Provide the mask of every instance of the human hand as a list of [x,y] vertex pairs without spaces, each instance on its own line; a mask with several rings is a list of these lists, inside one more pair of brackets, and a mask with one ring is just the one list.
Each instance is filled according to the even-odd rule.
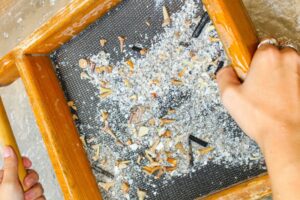
[[28,189],[25,193],[23,190],[21,185],[19,181],[18,172],[18,161],[16,155],[11,147],[4,147],[3,153],[4,161],[4,169],[0,171],[0,200],[45,200],[45,197],[43,195],[43,190],[42,186],[39,182],[39,177],[37,173],[33,170],[28,168],[30,168],[32,164],[29,158],[23,157],[23,162],[24,166],[27,170],[27,175],[24,180],[24,184]]
[[229,112],[246,134],[253,138],[260,146],[264,154],[272,185],[273,199],[300,199],[300,195],[299,191],[300,185],[300,88],[300,56],[293,48],[287,48],[280,50],[275,46],[267,44],[258,49],[253,58],[250,69],[244,83],[241,83],[231,66],[223,69],[217,74],[217,79],[220,89],[223,102]]
[[224,105],[232,116],[243,130],[246,133],[252,138],[264,149],[265,142],[275,137],[281,138],[281,136],[295,137],[300,138],[300,58],[297,52],[291,48],[287,48],[280,50],[276,47],[269,44],[265,44],[258,49],[253,58],[250,69],[244,83],[241,83],[233,69],[229,67],[222,69],[217,75],[217,79]]

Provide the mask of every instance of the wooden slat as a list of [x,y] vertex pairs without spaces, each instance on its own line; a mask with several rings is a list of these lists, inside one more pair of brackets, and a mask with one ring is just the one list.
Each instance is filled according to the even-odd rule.
[[18,159],[18,173],[19,179],[21,183],[24,190],[25,192],[28,188],[24,185],[24,179],[27,173],[24,167],[24,166],[18,145],[14,136],[12,128],[11,128],[9,120],[5,110],[4,105],[0,95],[0,145],[3,146],[11,146],[16,154]]
[[79,137],[79,134],[74,124],[62,90],[59,83],[52,66],[50,58],[40,56],[38,57],[26,56],[21,55],[15,60],[27,92],[29,96],[32,108],[49,155],[51,160],[57,177],[62,190],[64,194],[64,198],[68,200],[100,200],[101,196],[99,192],[95,178],[92,173],[90,165]]
[[199,200],[203,200],[201,199],[208,200],[239,200],[243,199],[252,200],[258,200],[271,195],[271,188],[269,179],[268,175],[263,175],[261,176],[253,179],[224,190],[214,194],[204,197],[196,199]]
[[218,32],[220,37],[228,56],[232,63],[238,75],[241,79],[245,79],[247,71],[248,71],[253,55],[256,50],[258,44],[258,40],[255,29],[247,12],[243,4],[242,0],[203,0],[209,14]]
[[75,36],[86,27],[100,17],[107,13],[110,9],[119,4],[123,0],[73,0],[69,5],[59,12],[52,18],[26,39],[23,41],[19,47],[27,54],[48,54],[58,48],[63,44],[71,39]]
[[11,52],[5,56],[4,57],[0,59],[0,86],[4,86],[8,85],[14,81],[18,78],[19,78],[19,74],[16,66],[14,60],[14,56],[13,52]]

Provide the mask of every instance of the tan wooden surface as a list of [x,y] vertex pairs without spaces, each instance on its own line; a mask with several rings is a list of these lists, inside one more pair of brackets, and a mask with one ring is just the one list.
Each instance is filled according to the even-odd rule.
[[248,14],[246,9],[243,4],[242,0],[203,0],[209,14],[217,30],[228,56],[231,61],[234,68],[241,79],[245,79],[247,71],[248,71],[253,55],[256,50],[258,44],[258,40],[255,29]]
[[211,195],[201,198],[197,199],[199,200],[203,199],[208,200],[240,200],[244,199],[249,200],[258,200],[271,195],[271,188],[269,179],[268,175],[262,175],[262,176],[252,179],[240,184],[236,185],[232,187]]
[[59,182],[62,190],[64,194],[64,198],[68,200],[100,200],[101,196],[94,176],[92,173],[90,165],[75,126],[61,88],[52,66],[50,58],[46,57],[36,57],[20,55],[16,60],[19,71],[30,100],[34,114],[41,132],[45,144]]
[[0,51],[0,57],[2,57],[18,45],[22,41],[31,34],[43,24],[56,14],[59,10],[65,7],[72,0],[0,0],[0,42],[1,46]]
[[16,2],[16,0],[1,0],[0,3],[0,15],[4,14],[10,6]]
[[51,52],[56,49],[76,35],[86,27],[97,19],[102,16],[106,13],[113,7],[120,3],[123,0],[84,0],[86,1],[78,0],[73,0],[72,3],[62,10],[25,40],[19,47],[27,54],[47,54]]
[[11,127],[5,110],[1,97],[0,98],[0,142],[1,146],[11,146],[14,150],[18,158],[18,173],[20,181],[23,187],[23,188],[25,192],[28,188],[25,187],[24,183],[24,179],[26,175],[27,174],[23,164],[21,155],[15,138]]

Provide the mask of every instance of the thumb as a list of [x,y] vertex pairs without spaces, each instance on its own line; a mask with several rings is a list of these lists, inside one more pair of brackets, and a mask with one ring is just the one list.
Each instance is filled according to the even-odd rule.
[[3,149],[4,165],[3,169],[4,171],[2,184],[5,183],[17,182],[19,181],[18,174],[18,162],[17,155],[16,157],[14,150],[9,146],[7,146]]
[[237,75],[234,70],[231,66],[227,66],[219,71],[217,74],[217,81],[220,91],[222,100],[226,108],[229,109],[229,108],[232,103],[236,103],[236,100],[235,102],[239,89],[239,85],[240,87],[241,83]]

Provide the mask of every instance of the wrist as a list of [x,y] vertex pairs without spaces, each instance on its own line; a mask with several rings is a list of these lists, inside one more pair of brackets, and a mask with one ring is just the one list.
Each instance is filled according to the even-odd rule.
[[[260,133],[254,135],[258,136],[255,140],[261,149],[264,154],[268,149],[270,149],[277,148],[283,150],[289,147],[290,146],[299,145],[299,149],[300,147],[300,127],[296,126],[289,126],[283,125],[279,126],[273,125],[277,123],[271,123],[270,125],[266,125],[267,129],[259,131]],[[274,127],[271,130],[270,127]]]
[[273,197],[275,199],[295,199],[295,195],[298,191],[300,186],[299,184],[300,176],[299,172],[300,170],[300,158],[299,154],[300,150],[300,139],[299,132],[290,131],[288,132],[274,132],[270,134],[261,141],[260,145],[265,158],[268,169],[268,173],[270,177],[272,183]]
[[293,163],[299,163],[300,165],[300,158],[299,154],[300,150],[300,131],[296,129],[292,129],[280,130],[278,129],[277,131],[269,132],[263,135],[257,142],[261,149],[267,161],[267,163],[270,159],[272,163],[275,159],[278,162],[284,164],[282,165],[287,165]]

